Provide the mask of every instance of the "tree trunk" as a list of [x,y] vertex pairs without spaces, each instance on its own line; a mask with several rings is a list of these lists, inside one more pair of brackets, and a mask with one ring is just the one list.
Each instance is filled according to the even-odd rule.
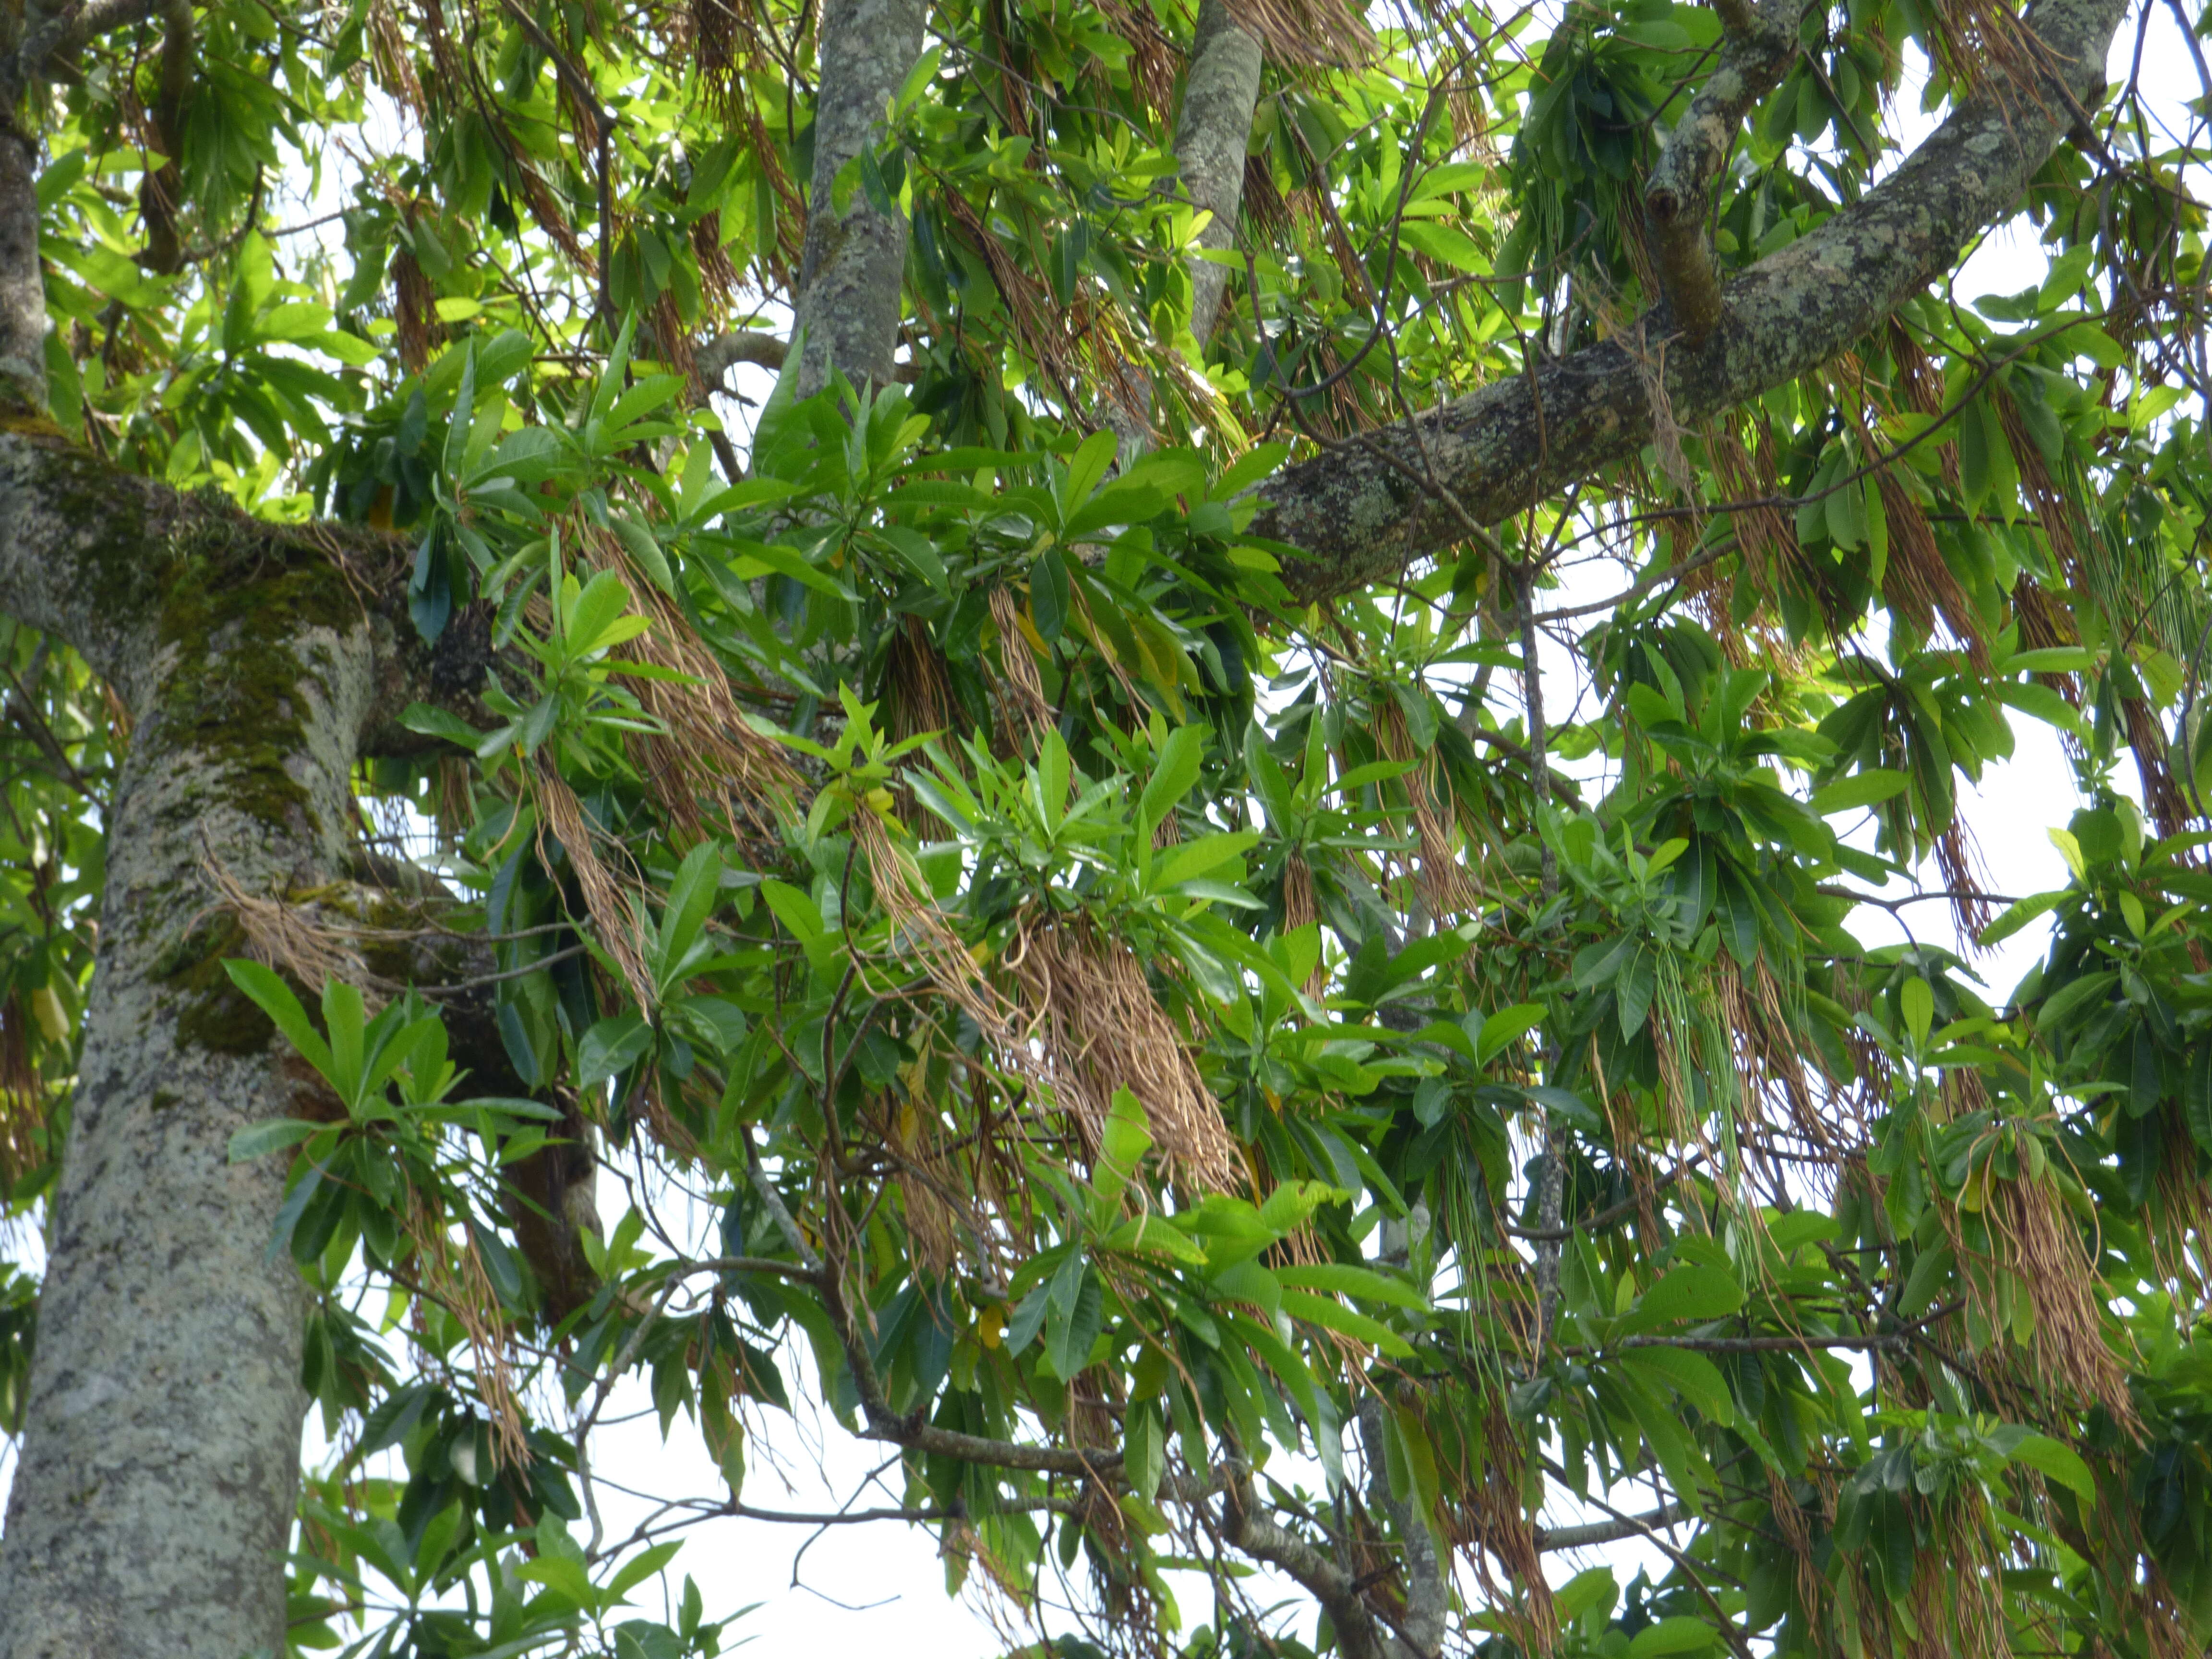
[[232,1133],[256,1121],[293,1114],[292,1088],[267,1021],[230,987],[220,963],[240,942],[203,873],[212,859],[249,890],[276,892],[335,873],[349,833],[351,766],[374,692],[370,627],[323,548],[243,520],[181,506],[107,549],[115,609],[127,617],[133,597],[155,600],[127,625],[109,617],[110,669],[133,710],[134,733],[109,811],[105,899],[77,1089],[56,1199],[22,1443],[0,1550],[0,1659],[222,1659],[284,1647],[284,1552],[298,1495],[303,1291],[295,1263],[270,1243],[285,1186],[285,1159],[227,1163]]
[[837,177],[849,161],[883,143],[884,111],[920,59],[925,16],[923,0],[826,0],[817,37],[821,77],[815,125],[813,167],[794,328],[803,340],[798,391],[807,397],[828,383],[833,368],[859,384],[891,382],[900,318],[908,226],[902,213],[879,211],[857,179],[841,213],[836,203]]

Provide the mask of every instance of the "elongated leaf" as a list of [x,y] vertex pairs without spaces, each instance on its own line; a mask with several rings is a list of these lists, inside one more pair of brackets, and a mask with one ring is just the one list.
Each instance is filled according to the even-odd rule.
[[333,1080],[331,1054],[329,1047],[313,1027],[298,999],[274,970],[263,964],[247,960],[226,959],[222,964],[232,982],[264,1012],[297,1051],[327,1080]]
[[309,1121],[292,1119],[265,1120],[241,1128],[232,1134],[227,1147],[227,1160],[233,1164],[253,1161],[271,1152],[293,1146],[307,1139],[325,1126]]

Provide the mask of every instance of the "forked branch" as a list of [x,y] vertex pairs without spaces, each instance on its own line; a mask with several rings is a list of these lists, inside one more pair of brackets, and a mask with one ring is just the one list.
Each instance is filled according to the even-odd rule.
[[1688,345],[1698,346],[1711,334],[1722,315],[1721,281],[1709,230],[1714,185],[1722,174],[1736,135],[1753,107],[1778,83],[1796,55],[1806,0],[1724,0],[1715,6],[1725,29],[1717,64],[1669,137],[1647,183],[1644,202],[1650,244],[1676,329]]

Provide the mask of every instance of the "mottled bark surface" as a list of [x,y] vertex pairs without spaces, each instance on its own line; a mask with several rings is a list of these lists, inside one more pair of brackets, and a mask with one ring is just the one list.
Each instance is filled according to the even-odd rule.
[[[1248,146],[1261,80],[1263,52],[1259,40],[1236,24],[1223,0],[1201,0],[1174,145],[1182,185],[1194,204],[1213,215],[1197,239],[1201,248],[1218,251],[1231,248],[1241,204]],[[1191,332],[1202,347],[1213,331],[1228,272],[1222,265],[1195,258],[1189,264],[1194,293]]]
[[12,123],[0,119],[0,386],[9,387],[33,407],[44,408],[46,393],[44,343],[46,328],[46,307],[38,250],[39,214],[36,193],[36,148]]
[[2075,106],[2100,78],[2125,0],[2050,0],[2030,15],[2062,84],[2023,85],[1999,70],[1884,183],[1814,232],[1749,269],[1725,289],[1721,321],[1702,348],[1688,348],[1663,306],[1622,335],[1291,468],[1261,486],[1252,533],[1291,544],[1305,556],[1285,562],[1285,579],[1297,597],[1310,601],[1350,591],[1468,538],[1463,518],[1493,525],[1601,466],[1626,459],[1650,440],[1655,420],[1650,380],[1662,380],[1673,419],[1686,425],[1738,404],[1836,356],[1950,267],[1970,237],[2010,213],[2075,117]]
[[[293,1111],[268,1023],[228,986],[219,960],[240,946],[202,872],[212,858],[247,889],[276,893],[335,872],[348,834],[350,765],[374,689],[370,628],[326,556],[186,508],[149,536],[104,549],[115,568],[106,626],[89,643],[115,664],[134,711],[134,736],[111,803],[105,897],[70,1133],[53,1210],[22,1444],[0,1547],[0,1659],[227,1659],[284,1643],[283,1550],[297,1498],[303,1291],[289,1255],[268,1248],[285,1180],[285,1159],[228,1164],[228,1139],[243,1125]],[[74,545],[67,532],[19,511],[0,569],[0,599],[15,615],[70,621],[73,598],[66,566],[27,570],[22,549]]]
[[833,367],[857,383],[890,383],[900,319],[908,227],[902,214],[879,212],[857,182],[841,214],[834,200],[836,179],[848,161],[884,142],[885,109],[919,61],[926,9],[920,0],[826,0],[817,37],[821,78],[816,116],[813,171],[794,324],[803,340],[799,391],[809,396],[828,382]]
[[1721,316],[1720,276],[1710,235],[1713,185],[1722,175],[1747,116],[1780,81],[1797,55],[1805,0],[1766,0],[1763,5],[1733,5],[1723,12],[1726,29],[1718,62],[1671,133],[1647,181],[1644,196],[1648,234],[1666,297],[1686,343],[1694,345],[1705,340]]

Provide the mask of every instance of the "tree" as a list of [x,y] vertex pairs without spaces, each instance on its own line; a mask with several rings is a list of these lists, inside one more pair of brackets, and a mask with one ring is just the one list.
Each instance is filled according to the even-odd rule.
[[[258,5],[91,0],[9,13],[0,187],[0,614],[8,618],[0,1164],[22,1247],[0,1281],[0,1402],[20,1444],[0,1555],[0,1654],[716,1652],[723,1632],[688,1581],[665,1626],[624,1611],[681,1535],[604,1524],[589,1456],[617,1385],[697,1421],[741,1516],[748,1440],[799,1389],[902,1460],[905,1523],[936,1529],[952,1571],[1025,1617],[1054,1573],[1081,1591],[1089,1650],[1805,1653],[2201,1652],[2212,1629],[2212,1355],[2201,1335],[2212,1119],[2199,678],[2206,629],[2201,152],[2156,125],[2131,74],[2156,13],[2106,0],[1587,2],[1557,21],[1435,0],[1389,21],[1320,0],[1080,4]],[[1976,884],[1958,786],[2010,750],[2015,716],[2064,734],[2083,801],[2057,836],[2072,882],[1997,908]],[[2039,288],[1966,306],[1948,282],[1977,236],[2025,210],[2051,258]],[[1673,1564],[1625,1595],[1601,1567],[1551,1588],[1545,1555],[1633,1537]],[[1862,944],[1867,915],[1948,899],[1960,945]],[[1973,951],[2048,917],[2050,951],[2018,988],[1983,987]],[[739,362],[781,368],[742,451],[712,398]],[[1889,102],[1920,60],[1934,130],[1898,161]],[[1234,1568],[1264,1563],[1306,1593],[1287,1624],[1242,1599]],[[1563,720],[1536,665],[1549,637],[1591,694]],[[1194,1630],[1174,1592],[1202,1561],[1219,1610]],[[312,179],[339,181],[334,222],[290,213]],[[629,1182],[618,1219],[593,1202],[603,1157]],[[1583,1497],[1588,1523],[1540,1524],[1551,1492]],[[301,1476],[307,1412],[337,1449]]]

